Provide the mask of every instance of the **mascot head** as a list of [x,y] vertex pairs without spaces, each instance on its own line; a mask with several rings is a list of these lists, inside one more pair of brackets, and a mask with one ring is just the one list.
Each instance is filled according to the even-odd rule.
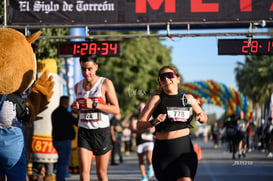
[[9,94],[15,92],[22,93],[28,89],[32,84],[35,79],[36,73],[36,62],[34,53],[31,44],[40,36],[41,32],[39,31],[31,35],[26,37],[21,33],[13,29],[7,28],[0,28],[0,75],[1,73],[0,80],[0,94]]

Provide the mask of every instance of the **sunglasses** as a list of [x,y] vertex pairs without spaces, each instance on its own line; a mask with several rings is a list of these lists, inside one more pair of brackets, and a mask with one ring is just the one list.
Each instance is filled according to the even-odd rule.
[[175,78],[175,74],[172,72],[168,72],[160,74],[158,78],[159,80],[159,82],[161,82],[165,80],[167,78],[172,79],[170,78]]

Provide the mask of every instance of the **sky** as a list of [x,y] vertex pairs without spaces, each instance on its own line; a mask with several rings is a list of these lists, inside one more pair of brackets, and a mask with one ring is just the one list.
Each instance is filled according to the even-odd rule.
[[[237,36],[235,37],[182,37],[184,38],[177,37],[172,40],[168,38],[165,39],[161,42],[168,47],[172,47],[172,62],[178,69],[183,78],[185,83],[194,81],[213,80],[234,88],[236,90],[238,90],[237,84],[235,78],[235,72],[234,70],[238,62],[245,62],[245,56],[241,55],[232,56],[226,55],[218,55],[217,43],[218,39],[227,38],[246,38]],[[200,33],[223,32],[248,32],[248,28],[244,29],[216,30],[193,30],[189,32],[195,33],[200,32]],[[223,109],[213,105],[206,105],[202,108],[208,113],[216,113],[218,118],[224,111]],[[172,32],[173,34],[180,33],[188,33],[182,30],[178,31],[177,30]],[[258,29],[254,31],[266,31],[268,30],[262,29]]]

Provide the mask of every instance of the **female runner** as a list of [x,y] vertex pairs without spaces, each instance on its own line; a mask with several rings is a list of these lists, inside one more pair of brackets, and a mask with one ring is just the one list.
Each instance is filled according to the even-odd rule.
[[[140,130],[153,126],[155,126],[155,135],[156,139],[154,147],[152,161],[156,178],[160,181],[189,181],[194,179],[196,172],[198,163],[196,154],[194,151],[190,136],[191,121],[195,116],[195,120],[204,123],[207,121],[207,116],[192,95],[188,94],[182,94],[179,89],[179,84],[181,79],[176,68],[172,66],[163,66],[158,73],[158,80],[161,87],[161,93],[153,96],[148,100],[144,109],[141,113],[136,127]],[[153,116],[154,120],[148,121],[151,116]]]

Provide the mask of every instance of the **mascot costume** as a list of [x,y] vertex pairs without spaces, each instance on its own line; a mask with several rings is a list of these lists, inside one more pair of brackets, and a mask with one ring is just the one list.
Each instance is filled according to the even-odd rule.
[[[44,72],[35,82],[36,74],[36,64],[35,55],[31,46],[31,44],[40,36],[41,32],[37,32],[31,35],[26,37],[21,33],[13,29],[7,28],[0,28],[0,97],[0,177],[0,181],[7,179],[13,181],[23,181],[27,179],[25,145],[24,140],[24,136],[22,128],[23,124],[32,124],[32,122],[38,119],[37,115],[45,109],[53,94],[54,82],[52,77],[48,76],[48,72]],[[32,86],[30,93],[26,96],[27,90]],[[25,99],[22,95],[26,95]]]

